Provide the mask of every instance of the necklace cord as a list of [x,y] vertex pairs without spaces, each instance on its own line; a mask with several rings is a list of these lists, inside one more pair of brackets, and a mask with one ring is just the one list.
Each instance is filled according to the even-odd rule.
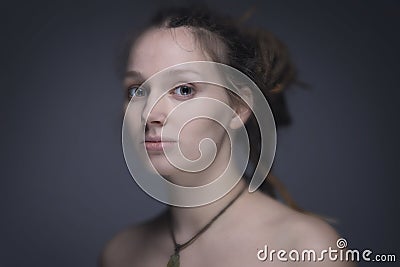
[[243,188],[223,209],[219,211],[219,213],[215,216],[201,229],[190,239],[184,243],[182,244],[177,243],[176,240],[173,228],[172,221],[171,211],[169,209],[168,215],[168,219],[170,231],[174,245],[175,254],[179,254],[179,252],[186,248],[190,245],[203,233],[228,209],[241,195],[245,190],[246,187]]

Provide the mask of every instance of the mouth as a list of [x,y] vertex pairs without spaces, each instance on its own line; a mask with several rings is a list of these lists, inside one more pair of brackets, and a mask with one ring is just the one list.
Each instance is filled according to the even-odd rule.
[[175,141],[168,139],[165,138],[161,139],[161,137],[146,137],[144,143],[145,147],[147,151],[162,151],[175,143]]

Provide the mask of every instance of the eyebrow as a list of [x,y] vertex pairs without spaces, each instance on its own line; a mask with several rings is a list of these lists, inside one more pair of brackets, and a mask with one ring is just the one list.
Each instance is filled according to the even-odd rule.
[[[170,75],[174,75],[191,74],[199,75],[200,77],[200,73],[194,70],[186,69],[173,69],[171,70],[167,70],[169,76]],[[146,80],[144,76],[141,72],[133,70],[129,70],[131,71],[127,71],[125,75],[125,78],[130,78],[144,82]]]
[[200,73],[194,70],[188,69],[171,69],[173,70],[168,70],[168,75],[175,75],[190,74],[194,74],[200,76]]
[[131,70],[132,71],[127,71],[125,75],[125,78],[131,78],[142,81],[145,81],[143,74],[137,71]]

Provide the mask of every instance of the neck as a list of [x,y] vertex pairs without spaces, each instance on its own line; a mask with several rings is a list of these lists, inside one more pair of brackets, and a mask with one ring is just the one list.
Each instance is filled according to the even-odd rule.
[[[236,167],[233,160],[230,160],[231,155],[229,149],[221,149],[212,165],[204,171],[194,174],[184,173],[173,178],[180,182],[185,181],[190,184],[184,184],[184,186],[202,186],[197,183],[200,181],[204,184],[211,182],[221,175],[218,184],[214,184],[215,188],[229,188],[234,187],[226,195],[208,204],[197,207],[178,207],[172,206],[170,211],[172,216],[172,227],[178,242],[185,241],[189,239],[205,226],[239,194],[244,189],[246,190],[248,185],[241,178],[242,174]],[[243,197],[244,193],[216,220],[214,225],[222,223],[232,212]],[[188,197],[175,194],[171,194],[170,197],[175,200],[179,200],[180,197]],[[234,185],[235,179],[240,179],[238,183]]]
[[[236,197],[242,192],[240,191],[246,190],[247,185],[242,179],[231,191],[221,198],[211,203],[198,207],[171,207],[172,222],[174,231],[179,240],[183,240],[188,239],[196,233],[209,222]],[[220,218],[217,219],[217,221],[222,221],[229,214],[222,214]],[[236,203],[233,203],[226,211],[226,213],[233,209]],[[234,201],[236,202],[240,201],[241,196],[240,198]]]

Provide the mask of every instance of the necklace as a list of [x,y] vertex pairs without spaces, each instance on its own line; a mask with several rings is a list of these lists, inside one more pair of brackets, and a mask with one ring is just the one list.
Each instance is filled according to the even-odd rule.
[[171,212],[168,212],[169,227],[174,245],[174,253],[170,258],[168,262],[167,267],[180,267],[180,257],[179,252],[191,245],[195,240],[199,238],[201,234],[205,232],[227,209],[234,203],[245,190],[246,186],[221,210],[216,216],[215,216],[201,229],[191,238],[189,240],[182,244],[177,244],[172,224],[172,219]]

